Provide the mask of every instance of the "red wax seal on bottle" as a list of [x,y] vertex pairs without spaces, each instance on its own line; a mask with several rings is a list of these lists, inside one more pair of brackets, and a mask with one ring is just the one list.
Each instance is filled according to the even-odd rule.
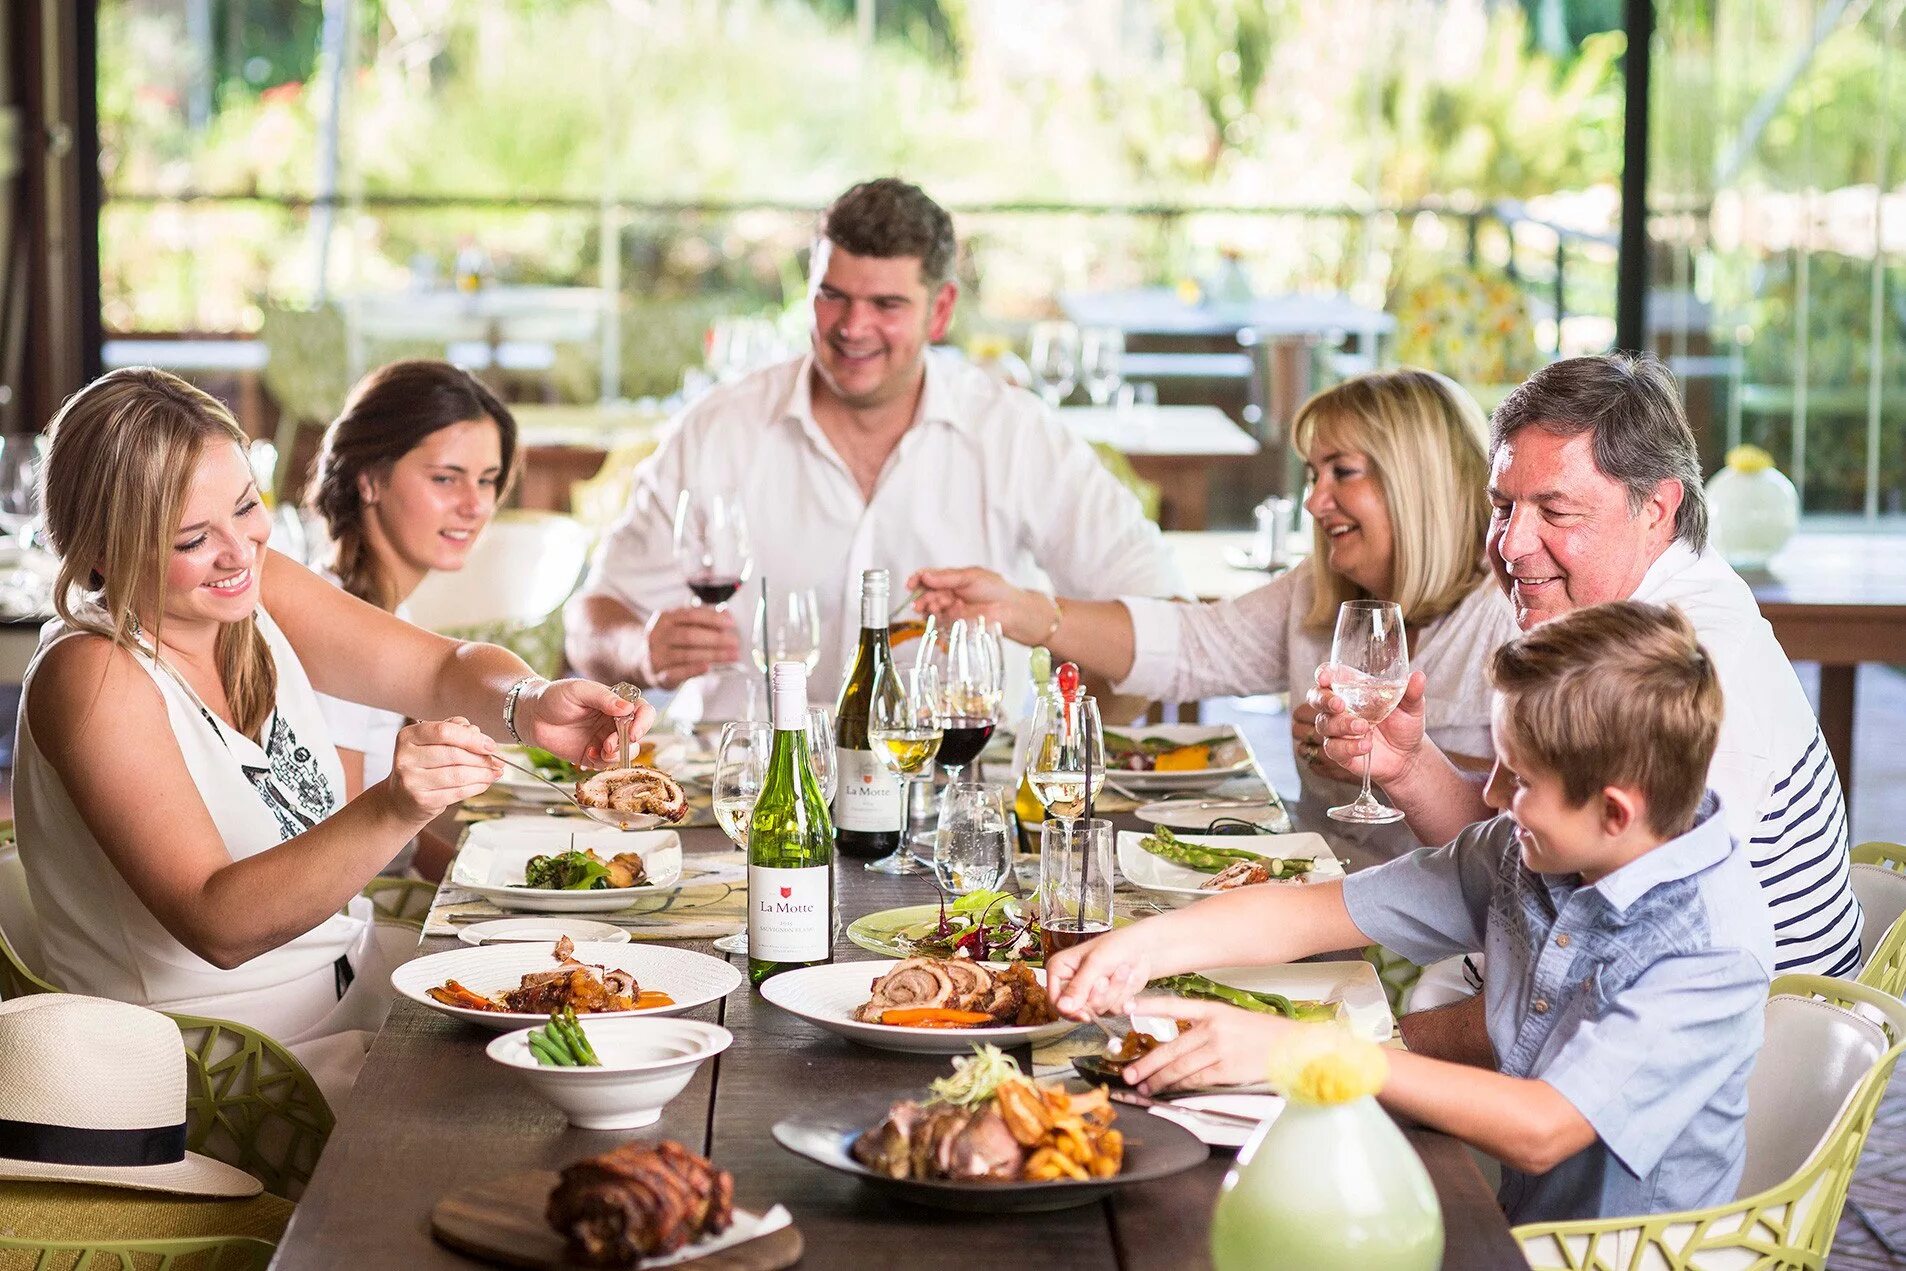
[[1081,689],[1080,671],[1076,663],[1067,661],[1060,664],[1056,672],[1056,678],[1062,699],[1068,701],[1078,700]]

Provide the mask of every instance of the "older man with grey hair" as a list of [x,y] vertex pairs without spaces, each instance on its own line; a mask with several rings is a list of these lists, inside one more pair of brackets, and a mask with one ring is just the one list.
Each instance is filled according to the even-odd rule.
[[[1860,965],[1860,909],[1851,889],[1844,799],[1828,749],[1796,675],[1744,581],[1707,545],[1707,518],[1697,450],[1670,373],[1655,359],[1612,355],[1562,360],[1542,369],[1505,399],[1493,415],[1488,556],[1523,629],[1579,607],[1624,599],[1676,605],[1688,616],[1717,669],[1725,697],[1725,718],[1707,782],[1721,797],[1729,828],[1748,857],[1769,905],[1779,971],[1850,976]],[[1332,759],[1355,768],[1370,754],[1373,774],[1423,843],[1446,843],[1466,824],[1490,816],[1474,778],[1453,766],[1424,735],[1424,688],[1418,676],[1394,713],[1376,728],[1346,712],[1322,670],[1310,700],[1320,711],[1316,729]]]

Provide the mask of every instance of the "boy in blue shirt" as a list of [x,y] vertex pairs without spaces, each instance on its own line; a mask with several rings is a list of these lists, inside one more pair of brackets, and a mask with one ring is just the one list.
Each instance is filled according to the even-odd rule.
[[1747,1079],[1760,1042],[1774,941],[1763,895],[1703,786],[1723,708],[1716,675],[1685,617],[1673,609],[1625,601],[1585,608],[1541,625],[1504,645],[1493,658],[1495,763],[1487,798],[1503,815],[1470,827],[1456,839],[1330,884],[1246,887],[1108,934],[1055,956],[1047,974],[1058,1008],[1074,1016],[1130,1009],[1189,1022],[1179,1037],[1128,1066],[1125,1076],[1145,1090],[1257,1081],[1267,1047],[1290,1022],[1214,1003],[1132,995],[1160,976],[1223,965],[1268,964],[1378,942],[1420,963],[1482,948],[1487,953],[1486,1018],[1498,1065],[1494,1071],[1397,1051],[1379,1097],[1386,1105],[1487,1151],[1505,1163],[1501,1201],[1513,1223],[1631,1215],[1701,1207],[1732,1199],[1743,1163]]

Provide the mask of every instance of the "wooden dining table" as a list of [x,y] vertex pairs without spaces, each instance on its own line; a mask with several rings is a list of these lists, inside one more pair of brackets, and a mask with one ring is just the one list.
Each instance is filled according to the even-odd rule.
[[[284,1271],[334,1271],[338,1268],[458,1268],[477,1264],[432,1240],[430,1210],[446,1194],[508,1174],[559,1168],[635,1137],[675,1139],[734,1174],[737,1205],[755,1211],[786,1205],[805,1242],[804,1266],[824,1268],[899,1267],[961,1271],[1005,1265],[1076,1268],[1196,1268],[1208,1266],[1209,1221],[1232,1154],[1216,1150],[1203,1165],[1078,1208],[1039,1214],[963,1214],[913,1206],[781,1149],[769,1133],[776,1120],[875,1092],[911,1098],[947,1069],[946,1057],[905,1055],[859,1047],[775,1008],[746,986],[689,1016],[723,1024],[735,1036],[731,1048],[701,1069],[650,1130],[612,1132],[575,1129],[483,1051],[492,1034],[403,998],[393,1006],[271,1265]],[[1419,1126],[1405,1126],[1406,1137],[1426,1165],[1444,1212],[1446,1269],[1476,1271],[1527,1267],[1469,1150],[1452,1138]],[[873,911],[931,901],[936,894],[931,874],[897,878],[866,872],[857,861],[841,860],[838,875],[842,924]],[[690,853],[731,851],[717,829],[684,830],[684,845]],[[842,937],[835,950],[839,960],[872,958]],[[443,936],[423,940],[421,954],[461,947]],[[707,941],[685,941],[681,947],[712,953]]]

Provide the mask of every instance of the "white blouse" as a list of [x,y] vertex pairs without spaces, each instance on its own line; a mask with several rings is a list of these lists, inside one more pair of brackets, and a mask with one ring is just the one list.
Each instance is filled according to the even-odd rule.
[[[1123,598],[1134,625],[1134,661],[1129,675],[1114,687],[1121,693],[1167,701],[1193,701],[1212,696],[1288,692],[1297,698],[1310,689],[1316,668],[1328,661],[1332,631],[1305,625],[1313,601],[1312,564],[1308,559],[1252,591],[1226,603],[1190,604],[1135,597]],[[1497,586],[1485,577],[1455,609],[1421,628],[1410,651],[1412,667],[1428,677],[1427,733],[1445,752],[1487,759],[1493,754],[1490,726],[1491,696],[1486,667],[1491,653],[1518,632],[1512,607]],[[1333,822],[1321,826],[1387,857],[1416,845],[1401,823],[1391,827],[1348,827]],[[1318,776],[1305,764],[1298,765],[1305,812],[1351,800],[1357,785]]]
[[[19,847],[51,977],[62,989],[171,1011],[227,1018],[260,1029],[298,1052],[332,1096],[346,1090],[371,1036],[338,1035],[378,1027],[388,997],[374,981],[383,974],[368,903],[362,899],[280,946],[225,971],[181,945],[146,908],[105,854],[33,736],[26,707],[38,667],[52,646],[78,633],[57,620],[48,623],[25,679],[15,752],[14,787]],[[194,785],[234,861],[262,852],[330,817],[342,805],[342,772],[310,682],[285,637],[262,607],[255,618],[277,666],[277,699],[259,744],[212,714],[185,681],[144,648],[136,655],[159,691]],[[343,993],[339,959],[349,961],[361,992]]]

